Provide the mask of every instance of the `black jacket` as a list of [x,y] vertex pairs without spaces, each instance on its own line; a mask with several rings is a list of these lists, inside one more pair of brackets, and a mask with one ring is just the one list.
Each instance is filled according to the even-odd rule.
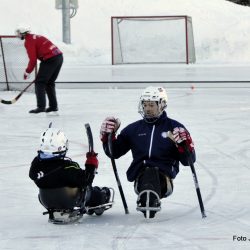
[[[187,157],[183,154],[179,153],[175,144],[171,139],[167,137],[167,132],[172,131],[176,127],[181,127],[185,128],[182,124],[172,119],[168,118],[166,112],[164,111],[160,118],[154,123],[147,123],[143,120],[140,120],[133,123],[124,128],[115,140],[113,140],[113,154],[114,158],[118,158],[125,154],[131,149],[133,160],[127,171],[127,177],[128,181],[134,181],[142,168],[142,164],[157,167],[162,172],[171,178],[175,178],[179,171],[179,162],[186,166],[188,165]],[[109,156],[108,145],[106,141],[103,145],[105,153]],[[192,160],[195,162],[195,151],[193,151],[191,155]]]
[[58,188],[67,186],[70,187],[76,187],[83,188],[86,184],[86,175],[84,170],[80,168],[79,164],[69,159],[40,159],[38,155],[32,162],[30,167],[29,176],[36,184],[40,188]]

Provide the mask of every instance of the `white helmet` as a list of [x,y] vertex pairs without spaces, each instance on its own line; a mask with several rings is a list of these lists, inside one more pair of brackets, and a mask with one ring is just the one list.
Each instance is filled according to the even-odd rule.
[[[167,106],[168,97],[167,96],[166,90],[162,87],[157,87],[149,86],[151,87],[147,87],[142,93],[140,99],[138,108],[138,112],[142,115],[143,119],[147,122],[155,122],[160,116],[164,110]],[[155,102],[158,106],[158,113],[155,117],[151,117],[150,119],[147,118],[144,111],[143,103],[144,101],[148,101]]]
[[64,134],[62,130],[55,128],[49,128],[44,132],[42,133],[40,139],[40,143],[39,152],[46,153],[44,154],[49,154],[57,156],[65,156],[66,153],[68,149],[68,140]]
[[30,33],[31,31],[30,27],[28,25],[24,24],[19,24],[16,29],[15,32],[17,36],[19,36],[23,35],[27,33]]

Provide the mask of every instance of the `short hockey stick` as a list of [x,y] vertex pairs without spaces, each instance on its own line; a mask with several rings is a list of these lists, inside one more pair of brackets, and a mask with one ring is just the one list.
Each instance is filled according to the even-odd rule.
[[89,148],[89,152],[94,152],[94,146],[92,132],[89,124],[87,124],[89,123],[85,124],[85,127],[88,139]]
[[[91,129],[90,124],[86,123],[85,126],[87,136],[88,140],[89,151],[87,152],[94,153],[94,148],[93,137]],[[87,198],[88,192],[89,192],[91,188],[91,183],[89,186],[88,184],[85,188],[84,202],[84,206],[85,206]],[[86,182],[90,182],[89,181],[92,183],[94,177],[91,175],[87,175],[86,178]],[[95,174],[96,174],[95,170],[94,173]]]
[[[111,191],[110,200],[104,204],[101,204],[99,205],[86,208],[86,212],[89,214],[91,214],[93,213],[95,209],[101,208],[105,208],[104,209],[103,211],[108,209],[111,208],[114,202],[114,189],[112,188],[107,188]],[[88,139],[89,148],[89,152],[94,153],[94,145],[92,132],[89,124],[85,124],[85,127]],[[86,187],[85,200],[84,204],[85,206],[87,195],[88,197],[88,191],[91,190],[91,185],[90,185]],[[95,212],[97,215],[101,215],[103,213],[98,214]],[[93,211],[90,213],[91,209]]]
[[[201,194],[199,185],[198,180],[195,169],[193,162],[191,158],[187,147],[186,144],[182,144],[182,145],[184,148],[186,156],[188,160],[189,165],[191,169],[195,186],[198,199],[202,216],[202,218],[205,218],[206,216],[205,211]],[[171,131],[168,131],[168,137],[175,143],[173,135]]]
[[129,214],[129,212],[125,197],[123,191],[122,187],[118,174],[115,161],[113,155],[112,138],[112,133],[110,133],[108,137],[108,144],[110,156],[112,165],[116,180],[119,190],[122,200],[125,212],[125,214]]
[[34,79],[31,83],[28,83],[30,84],[26,86],[14,99],[9,101],[5,100],[4,100],[0,98],[0,102],[4,104],[14,104],[22,95],[35,81]]
[[[85,125],[86,132],[88,139],[89,150],[88,152],[92,154],[92,153],[95,154],[94,150],[94,146],[93,137],[90,125],[87,122]],[[91,180],[88,178],[94,178],[93,176],[91,177],[91,175],[90,174],[87,178],[88,182],[89,181]],[[94,171],[94,175],[95,174],[98,172]],[[93,180],[94,179],[92,179],[91,184]]]

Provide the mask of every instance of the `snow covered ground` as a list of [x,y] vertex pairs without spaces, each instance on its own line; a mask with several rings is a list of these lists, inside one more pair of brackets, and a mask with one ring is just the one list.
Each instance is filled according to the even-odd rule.
[[[207,215],[206,219],[202,220],[190,168],[182,166],[174,183],[175,187],[173,195],[162,201],[162,211],[158,213],[155,219],[145,220],[140,212],[136,212],[136,197],[133,190],[133,184],[127,181],[125,175],[131,157],[130,153],[116,161],[119,174],[130,211],[130,215],[125,215],[110,161],[103,152],[98,133],[102,120],[108,115],[114,115],[122,120],[121,128],[141,117],[137,112],[137,103],[142,89],[121,89],[107,88],[100,91],[93,89],[59,89],[60,116],[28,115],[28,110],[34,107],[34,94],[26,93],[15,105],[0,105],[0,160],[1,219],[0,228],[0,245],[3,250],[35,250],[112,249],[116,250],[155,249],[206,249],[210,250],[249,249],[250,245],[249,180],[250,141],[248,132],[250,121],[250,88],[194,88],[168,88],[169,103],[167,110],[169,116],[184,123],[193,135],[197,153],[197,161],[195,165]],[[83,165],[87,145],[87,138],[85,134],[84,123],[90,123],[94,136],[95,149],[99,154],[100,168],[93,184],[113,187],[116,192],[114,206],[100,217],[85,215],[80,224],[60,226],[49,224],[46,216],[42,216],[43,209],[37,198],[37,188],[28,177],[30,163],[36,154],[40,134],[48,125],[51,120],[54,127],[62,127],[70,140],[69,156]],[[16,92],[0,92],[3,99],[12,99]],[[248,238],[239,240],[234,240],[234,236]]]

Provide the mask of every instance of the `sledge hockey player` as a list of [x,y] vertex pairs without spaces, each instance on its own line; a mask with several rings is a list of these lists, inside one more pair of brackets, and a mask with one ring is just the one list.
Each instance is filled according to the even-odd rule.
[[[142,119],[130,124],[124,128],[116,138],[116,133],[120,125],[120,119],[113,117],[107,117],[101,125],[100,136],[106,155],[110,157],[108,142],[108,134],[113,133],[112,145],[113,149],[113,156],[115,159],[121,157],[131,149],[133,160],[127,171],[127,180],[134,183],[135,192],[138,196],[137,203],[137,210],[141,211],[146,218],[153,218],[156,212],[161,209],[161,204],[160,200],[167,197],[173,193],[173,180],[179,172],[179,161],[185,166],[189,165],[186,152],[188,153],[194,163],[196,158],[194,147],[191,136],[185,127],[179,122],[168,117],[165,109],[167,106],[167,94],[165,89],[161,87],[155,87],[149,86],[142,93],[139,101],[138,112],[142,115]],[[172,139],[169,136],[171,131]]]
[[[40,145],[37,156],[33,160],[30,167],[29,176],[39,188],[39,200],[44,207],[48,210],[49,217],[49,221],[55,223],[65,223],[70,222],[70,219],[81,217],[84,213],[91,214],[101,215],[106,209],[111,208],[114,195],[113,189],[105,187],[101,188],[97,186],[92,187],[92,184],[98,165],[97,153],[88,152],[86,155],[85,170],[81,169],[78,163],[73,161],[69,158],[66,155],[68,148],[68,140],[61,129],[53,128],[49,128],[41,134]],[[64,218],[60,216],[54,217],[59,214],[57,212],[62,215],[66,214],[70,216],[64,222]],[[74,210],[76,206],[78,209]]]
[[[63,62],[63,54],[58,47],[45,37],[40,35],[32,34],[31,33],[30,27],[24,24],[19,24],[16,30],[16,34],[21,40],[25,40],[24,44],[29,58],[29,62],[26,69],[24,73],[24,80],[27,80],[37,64],[37,60],[41,61],[37,75],[35,81],[35,91],[37,103],[37,108],[29,111],[29,113],[52,112],[58,111],[58,106],[55,87],[55,82],[58,76],[62,66]],[[49,103],[49,107],[46,109],[46,93],[48,98]]]

